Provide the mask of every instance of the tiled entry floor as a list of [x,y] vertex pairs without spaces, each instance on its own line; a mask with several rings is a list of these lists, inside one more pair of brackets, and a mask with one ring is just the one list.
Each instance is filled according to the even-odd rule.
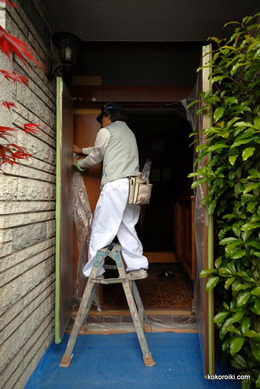
[[[145,309],[164,310],[192,310],[193,288],[193,284],[182,270],[181,266],[177,263],[163,264],[152,263],[149,267],[147,279],[136,281],[137,286]],[[104,285],[103,294],[103,300],[102,309],[126,309],[128,308],[123,289],[121,284],[110,284],[108,285]],[[171,277],[164,276],[164,274],[172,274],[173,278]],[[115,277],[117,276],[115,271]]]
[[[170,263],[165,264],[150,264],[147,278],[136,282],[148,319],[154,329],[161,331],[174,329],[180,332],[192,332],[197,331],[195,316],[192,312],[193,288],[193,283],[182,270],[180,264]],[[103,331],[114,332],[114,330],[120,332],[132,325],[132,320],[122,286],[121,284],[103,284],[103,295],[101,305],[101,312],[97,311],[96,307],[92,306],[86,321],[86,326],[82,329],[81,333],[87,333]],[[118,277],[117,271],[107,270],[105,277]],[[70,330],[74,322],[73,318],[68,330]],[[74,318],[77,312],[77,307],[75,307]],[[167,277],[167,274],[173,276]]]

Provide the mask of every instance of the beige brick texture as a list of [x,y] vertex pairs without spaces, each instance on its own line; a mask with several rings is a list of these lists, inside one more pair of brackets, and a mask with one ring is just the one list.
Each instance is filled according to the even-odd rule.
[[[13,67],[5,55],[0,51],[0,69],[13,70],[28,77],[29,85],[10,83],[0,75],[1,100],[13,101],[16,106],[10,111],[4,107],[0,108],[0,125],[23,128],[24,123],[33,123],[41,125],[41,130],[35,134],[27,134],[20,130],[15,132],[12,142],[27,148],[32,155],[29,160],[23,160],[19,166],[3,165],[0,174],[0,338],[0,386],[4,389],[22,389],[25,385],[46,350],[54,339],[55,241],[55,193],[56,135],[55,80],[49,81],[44,73],[44,69],[28,63],[28,69],[19,59],[14,58]],[[46,55],[53,51],[51,40],[54,29],[40,0],[27,0],[33,7],[44,24],[44,40],[33,21],[26,14],[25,2],[17,2],[18,8],[13,8],[0,1],[0,24],[9,33],[29,44],[38,55],[39,61],[43,63]]]

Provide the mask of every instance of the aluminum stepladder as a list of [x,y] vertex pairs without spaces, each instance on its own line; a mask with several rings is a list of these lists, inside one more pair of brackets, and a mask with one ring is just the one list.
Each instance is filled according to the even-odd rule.
[[[88,280],[79,308],[72,330],[65,352],[60,363],[60,367],[69,367],[73,356],[72,353],[81,327],[91,307],[96,287],[100,284],[122,283],[122,284],[129,308],[143,355],[143,359],[145,366],[154,366],[155,364],[152,355],[149,350],[144,331],[149,332],[151,330],[135,281],[128,281],[123,260],[121,254],[121,246],[118,244],[113,244],[108,247],[98,250],[95,261]],[[105,279],[97,277],[97,273],[100,267],[107,257],[114,259],[115,265],[105,265],[104,268],[117,269],[119,274],[119,278],[109,278]]]

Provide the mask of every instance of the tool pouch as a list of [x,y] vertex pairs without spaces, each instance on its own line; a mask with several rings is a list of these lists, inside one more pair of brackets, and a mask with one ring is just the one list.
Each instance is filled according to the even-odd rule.
[[134,177],[129,177],[129,189],[128,204],[144,205],[150,203],[151,194],[152,190],[152,184],[150,184],[149,179],[143,179],[141,175]]

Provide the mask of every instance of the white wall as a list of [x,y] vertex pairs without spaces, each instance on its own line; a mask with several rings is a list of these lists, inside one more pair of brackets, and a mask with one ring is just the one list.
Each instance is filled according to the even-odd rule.
[[[33,155],[29,161],[24,161],[18,166],[3,165],[0,174],[0,310],[1,317],[0,326],[0,377],[1,387],[6,389],[23,388],[41,357],[53,339],[54,329],[54,318],[55,208],[55,144],[56,140],[55,123],[55,80],[50,82],[44,75],[44,70],[30,64],[28,74],[29,86],[8,82],[0,75],[1,100],[13,101],[17,106],[10,112],[4,107],[0,108],[0,125],[17,126],[32,122],[41,125],[42,129],[38,134],[28,135],[19,130],[14,137],[13,142],[26,147]],[[21,3],[19,9],[11,8],[0,2],[0,24],[11,34],[26,42],[39,54],[39,58],[43,62],[48,50],[33,23],[25,13]],[[39,0],[29,0],[38,11],[50,36],[52,35],[52,27]],[[0,52],[0,69],[11,69],[11,65],[4,55]],[[14,65],[14,70],[26,76],[26,68],[18,60]]]

